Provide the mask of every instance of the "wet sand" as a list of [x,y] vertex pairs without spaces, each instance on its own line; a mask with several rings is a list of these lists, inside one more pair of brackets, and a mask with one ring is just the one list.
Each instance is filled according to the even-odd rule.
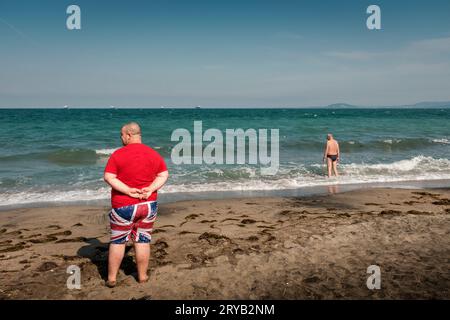
[[[133,250],[130,246],[118,277],[119,285],[111,290],[104,286],[107,264],[109,230],[106,207],[76,206],[19,209],[0,212],[0,298],[5,299],[450,299],[450,189],[415,190],[397,189],[368,189],[331,195],[288,198],[277,197],[192,201],[161,204],[153,235],[149,283],[137,284]],[[369,290],[366,285],[368,265],[378,265],[381,269],[381,290]],[[78,265],[81,270],[81,290],[69,290],[66,285],[69,265]]]

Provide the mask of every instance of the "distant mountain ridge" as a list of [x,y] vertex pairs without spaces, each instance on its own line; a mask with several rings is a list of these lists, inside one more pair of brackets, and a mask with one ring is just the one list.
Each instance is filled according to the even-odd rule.
[[419,108],[434,107],[438,108],[439,107],[450,108],[450,102],[448,101],[444,102],[422,102],[411,105],[406,106],[409,107],[415,107]]
[[429,101],[423,101],[425,102],[414,103],[416,104],[402,105],[398,105],[382,106],[384,105],[362,106],[354,105],[346,103],[336,103],[325,106],[324,108],[346,109],[351,108],[450,108],[450,101],[437,102]]

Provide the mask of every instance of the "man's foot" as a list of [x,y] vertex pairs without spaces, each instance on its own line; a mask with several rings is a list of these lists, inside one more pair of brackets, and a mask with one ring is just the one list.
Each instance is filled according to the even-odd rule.
[[149,278],[148,276],[142,279],[138,279],[140,280],[138,281],[140,284],[148,282]]
[[118,281],[113,281],[107,280],[105,283],[106,286],[110,288],[114,288],[116,286],[117,282]]

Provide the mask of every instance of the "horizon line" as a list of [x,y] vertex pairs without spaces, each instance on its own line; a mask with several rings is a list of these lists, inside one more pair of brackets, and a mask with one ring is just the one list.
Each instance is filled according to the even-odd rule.
[[171,105],[165,106],[112,106],[114,105],[106,106],[71,106],[67,105],[63,106],[18,106],[14,107],[6,106],[0,106],[0,109],[112,109],[110,110],[119,109],[334,109],[332,108],[341,109],[363,109],[386,108],[443,108],[450,108],[450,101],[422,101],[417,103],[407,104],[379,105],[357,105],[346,103],[334,103],[326,105],[316,106],[239,106],[234,105],[224,106],[200,106],[202,105],[192,106]]

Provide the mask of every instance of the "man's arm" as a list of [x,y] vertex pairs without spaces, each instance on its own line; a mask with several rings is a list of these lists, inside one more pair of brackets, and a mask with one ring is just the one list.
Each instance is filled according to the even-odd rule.
[[148,199],[152,193],[159,189],[165,184],[168,179],[169,175],[168,170],[158,173],[155,179],[150,186],[147,187],[142,189],[143,193],[144,191],[143,197],[144,199]]
[[339,144],[340,143],[336,142],[337,148],[337,161],[341,160],[340,159],[340,151]]
[[138,189],[134,188],[131,188],[117,178],[117,175],[109,172],[105,172],[104,177],[105,182],[106,182],[115,190],[134,198],[140,198],[142,191]]
[[328,147],[329,145],[327,141],[325,148],[323,157],[323,161],[325,161],[326,158],[328,153]]

